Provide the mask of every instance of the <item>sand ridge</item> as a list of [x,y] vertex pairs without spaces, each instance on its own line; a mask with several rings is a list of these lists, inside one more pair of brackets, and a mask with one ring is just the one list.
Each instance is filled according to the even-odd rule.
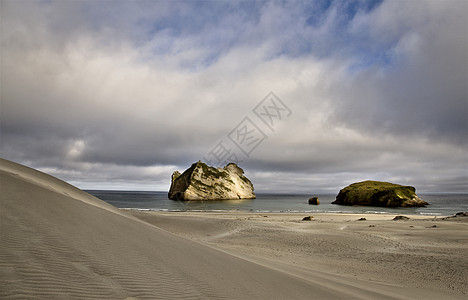
[[122,214],[120,210],[109,204],[61,180],[35,169],[20,165],[11,161],[0,158],[0,171],[4,173],[24,181],[62,195],[73,198],[91,205],[111,211],[115,213],[129,216],[125,214]]

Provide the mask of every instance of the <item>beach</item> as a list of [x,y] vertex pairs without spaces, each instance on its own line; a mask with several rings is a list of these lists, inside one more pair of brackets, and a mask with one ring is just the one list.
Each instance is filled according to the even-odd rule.
[[427,218],[427,216],[409,216],[409,220],[393,220],[397,215],[343,214],[318,214],[312,215],[311,221],[301,221],[307,215],[298,213],[278,213],[260,214],[256,213],[176,212],[145,212],[129,211],[132,215],[175,234],[214,247],[256,263],[268,266],[308,280],[331,290],[347,287],[353,296],[353,289],[366,289],[374,284],[381,285],[376,298],[388,296],[400,289],[407,290],[398,296],[410,299],[425,297],[432,298],[448,298],[466,295],[468,291],[468,232],[468,218]]
[[409,220],[394,221],[392,215],[314,214],[310,221],[302,221],[304,214],[280,213],[146,212],[118,209],[62,181],[41,172],[4,160],[0,160],[0,186],[1,190],[0,211],[0,298],[7,299],[299,299],[465,299],[468,292],[466,279],[468,275],[468,224],[465,217],[442,219],[411,216]]

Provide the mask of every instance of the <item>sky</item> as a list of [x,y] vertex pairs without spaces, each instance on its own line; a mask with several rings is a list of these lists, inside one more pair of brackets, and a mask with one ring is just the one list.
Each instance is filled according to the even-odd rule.
[[421,0],[345,1],[322,0],[306,1],[16,1],[1,0],[0,156],[43,171],[84,189],[168,191],[173,170],[183,171],[199,159],[219,167],[230,161],[237,162],[254,185],[256,192],[334,194],[351,183],[364,180],[378,180],[414,186],[421,193],[457,192],[468,193],[468,1],[425,1]]

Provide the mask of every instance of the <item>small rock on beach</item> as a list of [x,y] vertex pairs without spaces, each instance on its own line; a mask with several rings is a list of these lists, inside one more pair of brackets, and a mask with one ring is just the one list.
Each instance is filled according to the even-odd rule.
[[404,216],[397,216],[392,219],[394,220],[408,220],[411,218]]

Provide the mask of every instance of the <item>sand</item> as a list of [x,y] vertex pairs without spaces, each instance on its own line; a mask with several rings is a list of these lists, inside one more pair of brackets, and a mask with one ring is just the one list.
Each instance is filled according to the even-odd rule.
[[324,287],[330,291],[337,290],[346,293],[349,297],[328,295],[322,299],[357,298],[384,299],[388,298],[409,299],[466,299],[468,291],[468,217],[450,218],[444,220],[440,217],[436,219],[425,216],[408,216],[410,220],[398,221],[392,219],[397,215],[313,214],[311,221],[302,221],[305,214],[270,213],[266,214],[248,213],[148,212],[131,211],[132,215],[173,233],[227,252],[250,261],[308,280],[314,285]]
[[301,214],[185,213],[148,213],[120,210],[51,176],[4,160],[0,160],[0,299],[276,299],[465,299],[467,291],[468,246],[467,223],[458,220],[432,221],[423,220],[391,221],[389,216],[366,215],[367,221],[357,221],[358,215],[317,215],[309,222],[302,222]]

